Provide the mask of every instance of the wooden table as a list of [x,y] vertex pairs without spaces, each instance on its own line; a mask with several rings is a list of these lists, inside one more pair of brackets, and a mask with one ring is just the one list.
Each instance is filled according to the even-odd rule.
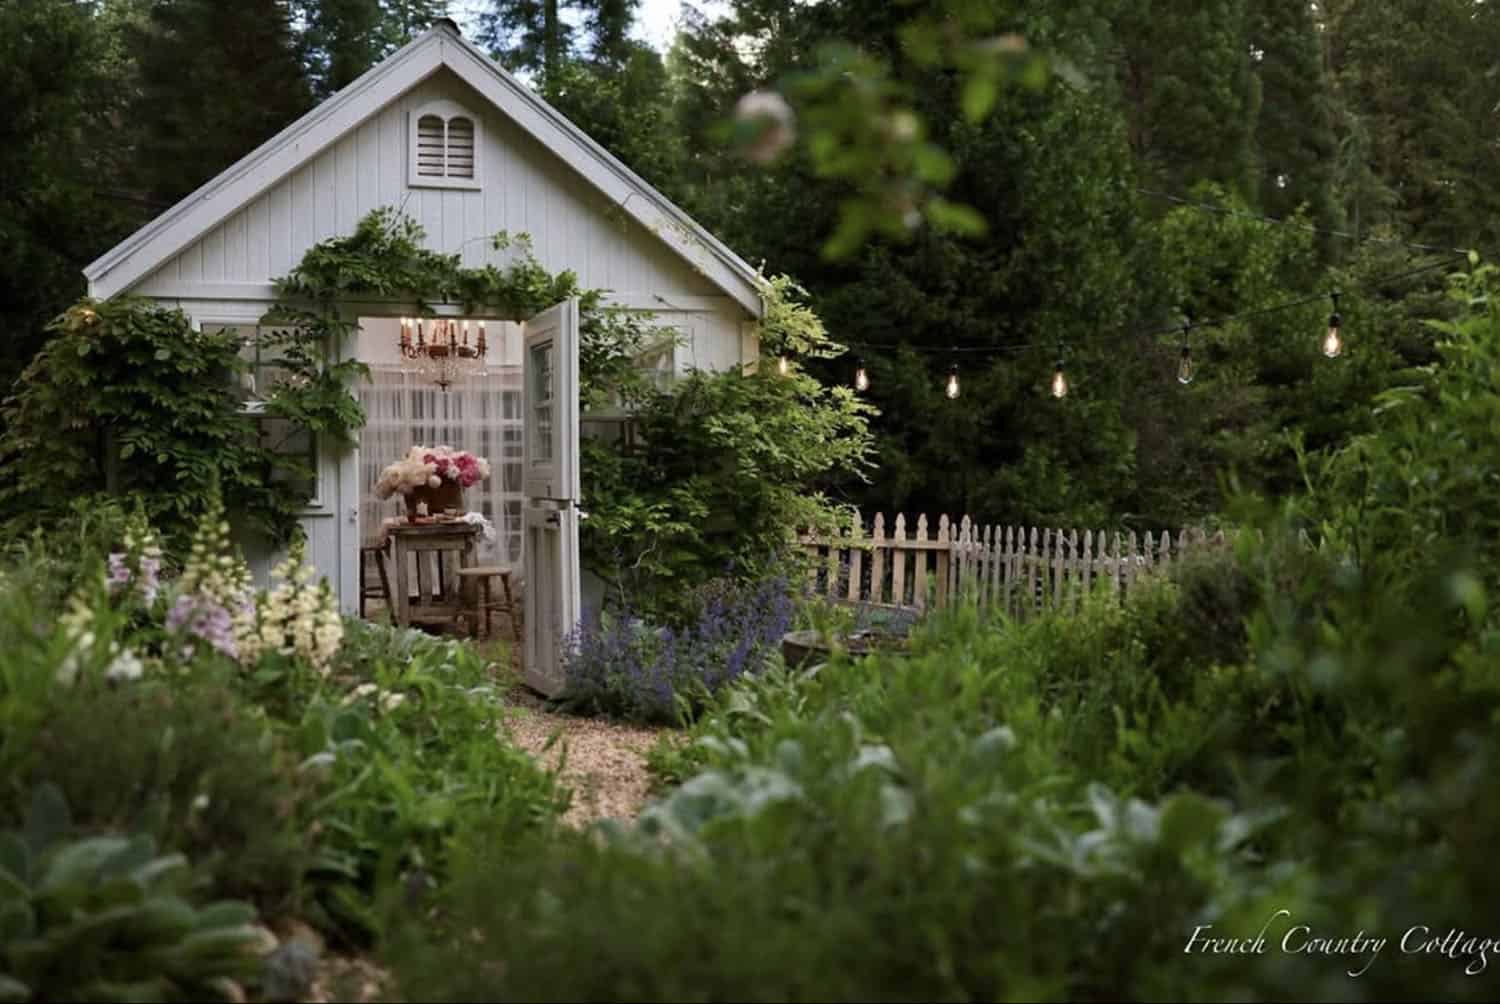
[[[396,625],[408,626],[415,622],[453,622],[462,612],[462,600],[457,573],[460,568],[466,568],[474,563],[476,539],[481,530],[478,525],[456,521],[391,526],[387,531],[394,548],[393,615]],[[418,597],[414,605],[410,597],[409,582],[411,559],[415,558]],[[453,560],[444,562],[443,555],[451,553]],[[435,575],[431,565],[435,557],[437,566]],[[435,597],[433,586],[438,586]]]

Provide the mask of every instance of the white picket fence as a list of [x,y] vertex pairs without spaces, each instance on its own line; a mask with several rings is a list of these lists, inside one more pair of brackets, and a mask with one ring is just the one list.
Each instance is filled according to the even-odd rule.
[[1165,568],[1191,550],[1225,540],[1222,532],[1210,537],[1198,529],[1184,529],[1177,535],[1128,532],[979,525],[966,516],[956,523],[941,515],[933,528],[925,514],[918,516],[910,534],[905,514],[898,514],[888,531],[884,514],[876,514],[872,521],[835,538],[804,535],[798,539],[809,560],[809,586],[815,593],[843,601],[923,610],[963,600],[1001,608],[1019,618],[1046,608],[1077,609],[1086,594],[1106,581],[1116,596],[1122,596],[1142,577]]

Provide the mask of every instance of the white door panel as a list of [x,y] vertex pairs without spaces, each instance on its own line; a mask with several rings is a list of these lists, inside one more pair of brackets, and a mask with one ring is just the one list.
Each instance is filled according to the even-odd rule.
[[565,680],[563,658],[565,641],[579,622],[580,596],[577,574],[566,571],[577,568],[577,510],[570,507],[526,507],[523,517],[525,539],[523,548],[525,581],[525,680],[529,686],[548,696],[555,696],[563,691]]
[[578,299],[569,299],[536,315],[524,325],[523,394],[525,424],[524,459],[523,548],[525,647],[525,678],[528,685],[548,696],[558,696],[565,687],[564,642],[578,625],[581,608],[578,527],[579,476]]
[[524,493],[530,498],[576,501],[579,495],[577,434],[579,409],[578,367],[578,299],[572,298],[547,309],[525,323],[523,377],[527,434]]

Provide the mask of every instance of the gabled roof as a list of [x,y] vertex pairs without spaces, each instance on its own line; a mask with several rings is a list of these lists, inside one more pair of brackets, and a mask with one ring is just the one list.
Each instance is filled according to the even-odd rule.
[[84,268],[91,294],[104,298],[131,287],[393,101],[446,66],[519,127],[559,157],[622,210],[654,234],[754,316],[763,313],[755,269],[469,41],[451,20],[445,18]]

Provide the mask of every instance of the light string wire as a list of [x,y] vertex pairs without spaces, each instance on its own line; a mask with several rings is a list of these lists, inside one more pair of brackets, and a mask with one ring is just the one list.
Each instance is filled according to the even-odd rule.
[[[1244,321],[1322,302],[1329,302],[1332,291],[1306,295],[1293,300],[1213,318],[1175,324],[1153,331],[1126,330],[1110,336],[1088,338],[1082,345],[1108,344],[1129,339],[1154,338],[1204,328],[1221,327],[1237,321]],[[840,343],[850,348],[886,350],[904,350],[941,354],[982,355],[998,355],[1024,352],[1058,345],[1056,338],[1008,345],[988,346],[962,346],[886,344],[840,339]],[[1358,288],[1369,289],[1430,272],[1451,265],[1454,256],[1469,253],[1439,249],[1447,256],[1441,260],[1398,273],[1350,284]]]
[[1362,235],[1345,231],[1321,227],[1299,221],[1269,216],[1252,211],[1197,201],[1166,192],[1137,187],[1132,189],[1139,194],[1169,202],[1179,206],[1217,215],[1235,217],[1285,227],[1315,234],[1351,240],[1361,244],[1381,244],[1401,247],[1424,252],[1467,254],[1467,249],[1455,248],[1411,242],[1398,238],[1373,235]]

